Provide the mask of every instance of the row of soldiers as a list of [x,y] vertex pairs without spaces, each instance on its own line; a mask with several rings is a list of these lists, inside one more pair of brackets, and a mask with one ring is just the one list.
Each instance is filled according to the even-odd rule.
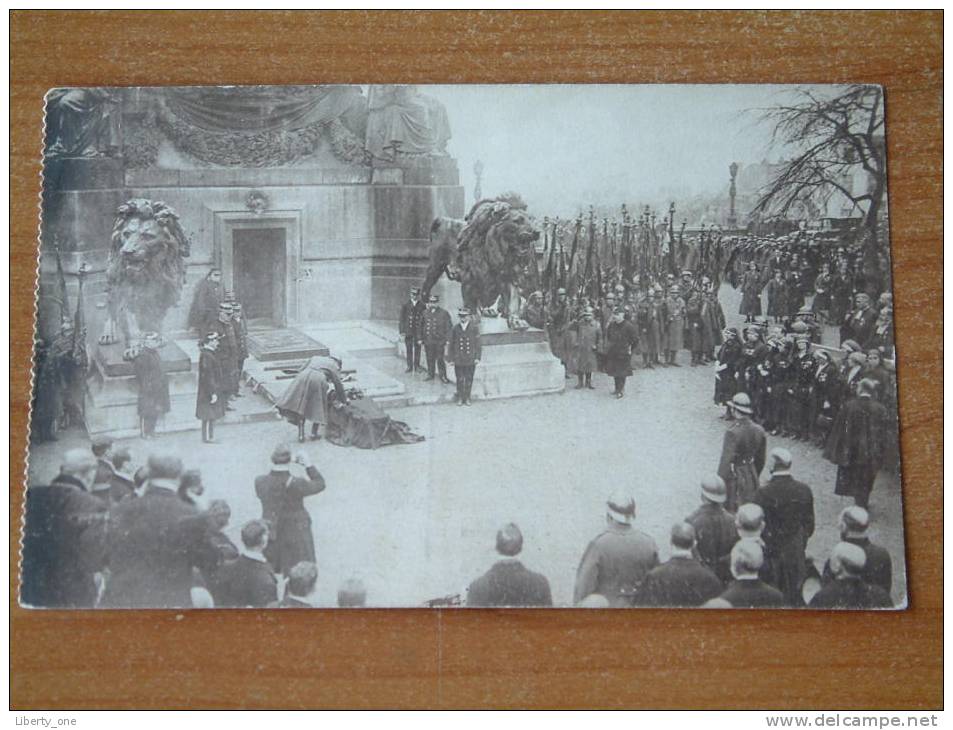
[[679,280],[672,274],[660,279],[634,280],[630,286],[620,283],[607,287],[597,301],[584,295],[572,296],[563,288],[557,290],[555,301],[547,308],[540,292],[532,293],[522,314],[529,324],[546,329],[554,355],[564,363],[568,378],[572,373],[578,376],[578,387],[591,386],[591,373],[598,368],[606,372],[608,354],[614,344],[609,336],[609,327],[615,314],[620,314],[623,322],[628,323],[623,336],[629,341],[630,360],[616,364],[615,370],[629,374],[640,358],[642,368],[678,367],[677,354],[684,348],[691,353],[690,365],[699,366],[714,360],[715,350],[721,343],[725,319],[715,283],[706,275],[696,278],[691,270],[684,270]]

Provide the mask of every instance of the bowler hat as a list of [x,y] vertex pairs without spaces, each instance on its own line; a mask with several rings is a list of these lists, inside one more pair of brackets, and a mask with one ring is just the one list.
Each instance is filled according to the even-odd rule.
[[629,495],[621,493],[615,493],[607,499],[607,507],[610,515],[615,521],[628,524],[634,518],[636,508],[634,499]]
[[709,501],[717,503],[724,503],[727,498],[727,489],[724,481],[721,477],[715,476],[703,478],[701,485],[701,494]]
[[740,392],[734,395],[731,401],[730,405],[733,410],[746,414],[751,415],[753,411],[750,398],[746,393]]

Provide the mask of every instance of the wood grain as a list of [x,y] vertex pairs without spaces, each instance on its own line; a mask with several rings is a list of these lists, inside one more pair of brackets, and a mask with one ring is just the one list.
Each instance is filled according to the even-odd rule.
[[[573,707],[926,708],[941,706],[942,539],[941,242],[942,12],[577,12],[327,13],[14,11],[11,15],[11,607],[11,703],[14,708],[435,707]],[[324,82],[876,82],[886,86],[890,202],[899,351],[904,490],[912,609],[887,615],[859,614],[678,612],[322,611],[311,613],[29,612],[15,606],[16,527],[20,519],[29,376],[42,96],[52,86]]]

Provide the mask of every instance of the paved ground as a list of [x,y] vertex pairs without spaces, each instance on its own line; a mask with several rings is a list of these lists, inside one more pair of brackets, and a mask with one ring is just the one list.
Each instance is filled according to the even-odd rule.
[[[611,397],[608,377],[595,375],[596,392],[568,389],[565,394],[477,403],[469,409],[446,405],[393,409],[391,416],[407,422],[428,438],[422,443],[367,451],[337,447],[325,441],[303,445],[329,483],[326,492],[309,499],[320,570],[319,603],[333,606],[337,587],[350,576],[363,578],[372,605],[418,605],[430,598],[457,593],[493,563],[495,530],[508,521],[516,521],[525,535],[524,564],[550,578],[556,604],[570,604],[576,566],[588,541],[603,528],[605,496],[619,488],[630,491],[638,501],[638,527],[654,537],[666,559],[668,529],[698,505],[698,479],[716,468],[725,425],[711,399],[713,376],[710,369],[684,367],[635,372],[623,401]],[[200,468],[211,496],[227,499],[234,511],[230,532],[234,537],[243,521],[260,515],[252,478],[268,470],[268,457],[275,443],[295,438],[295,427],[278,420],[218,428],[219,445],[202,445],[197,431],[166,436],[150,444],[136,439],[128,442],[139,462],[151,447],[179,452],[189,467]],[[769,447],[784,443],[795,456],[794,474],[814,488],[818,528],[808,547],[813,557],[825,556],[836,541],[836,514],[851,502],[833,495],[835,470],[813,446],[769,436]],[[901,499],[898,479],[881,473],[872,497],[873,534],[891,551],[895,565],[894,597],[905,594]],[[57,451],[84,440],[73,433],[57,444],[34,448],[30,477],[46,481],[56,472]],[[737,309],[729,298],[725,309]]]

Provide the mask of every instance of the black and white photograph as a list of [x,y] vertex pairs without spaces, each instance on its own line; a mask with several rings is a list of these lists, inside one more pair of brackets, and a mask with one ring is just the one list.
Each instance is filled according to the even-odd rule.
[[845,610],[904,609],[908,606],[893,313],[884,90],[876,85],[380,85],[57,87],[46,94],[38,249],[32,397],[20,559],[19,605],[32,609],[279,608],[671,608]]

